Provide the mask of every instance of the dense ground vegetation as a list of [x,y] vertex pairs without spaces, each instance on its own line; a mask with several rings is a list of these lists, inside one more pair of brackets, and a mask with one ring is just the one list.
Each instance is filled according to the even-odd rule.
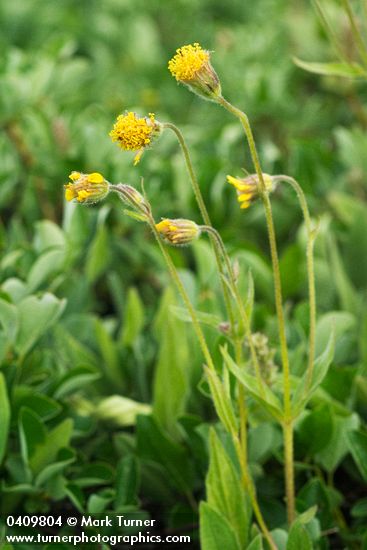
[[[265,172],[292,175],[303,185],[313,218],[320,220],[315,256],[318,315],[316,353],[323,351],[333,326],[336,334],[335,357],[325,380],[294,428],[298,512],[317,504],[317,514],[308,527],[315,548],[367,548],[367,441],[367,319],[365,310],[367,282],[367,121],[365,82],[311,74],[292,63],[293,56],[313,61],[333,60],[333,51],[317,16],[307,1],[178,0],[174,2],[117,0],[52,2],[9,0],[1,3],[0,118],[0,411],[1,514],[124,511],[141,510],[160,521],[160,528],[180,532],[182,524],[190,524],[193,540],[198,542],[197,505],[205,497],[209,428],[217,422],[202,372],[202,358],[189,323],[183,322],[179,302],[149,229],[123,215],[117,196],[97,207],[79,208],[64,201],[62,186],[71,170],[103,173],[108,180],[139,186],[142,175],[156,216],[183,217],[200,221],[184,163],[175,139],[167,132],[134,168],[132,155],[122,153],[107,137],[117,114],[127,109],[155,113],[160,120],[176,122],[186,137],[213,222],[245,275],[250,267],[255,284],[254,330],[267,334],[270,348],[278,348],[271,265],[261,204],[241,212],[225,177],[242,167],[253,171],[240,126],[220,107],[206,103],[175,84],[166,66],[177,46],[198,41],[214,53],[215,64],[227,96],[250,116]],[[280,255],[292,373],[298,376],[303,370],[308,321],[304,226],[297,200],[288,187],[279,187],[272,198]],[[251,402],[249,445],[250,464],[263,513],[281,549],[286,546],[281,430]],[[172,255],[195,307],[210,314],[205,331],[214,351],[226,338],[213,328],[225,319],[213,254],[205,238],[190,248],[174,249]],[[350,32],[337,3],[329,3],[345,45],[350,43]],[[230,455],[232,445],[218,429]]]

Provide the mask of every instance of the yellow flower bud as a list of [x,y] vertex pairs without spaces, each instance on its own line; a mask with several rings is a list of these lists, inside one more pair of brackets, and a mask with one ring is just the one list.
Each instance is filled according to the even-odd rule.
[[186,45],[176,50],[176,55],[169,61],[168,66],[171,73],[177,80],[185,85],[192,91],[202,97],[214,101],[221,96],[221,85],[218,77],[210,62],[210,52],[202,49],[198,42],[191,45]]
[[[237,189],[238,201],[241,205],[240,208],[244,209],[248,208],[253,201],[259,196],[259,179],[257,174],[252,174],[244,178],[236,178],[232,176],[228,175],[226,180]],[[266,189],[269,192],[273,191],[275,183],[273,177],[267,174],[263,173],[263,177]]]
[[194,221],[183,219],[164,219],[155,226],[159,234],[163,239],[166,242],[172,245],[178,246],[190,244],[200,236],[201,230],[199,226]]
[[118,116],[113,128],[109,134],[113,142],[116,142],[123,149],[127,151],[137,151],[134,160],[134,166],[138,163],[145,149],[151,146],[154,140],[158,138],[163,129],[162,124],[155,120],[155,115],[151,112],[148,117],[139,117],[135,112],[128,112]]
[[96,172],[88,174],[84,174],[79,172],[74,171],[68,176],[72,182],[64,185],[65,191],[65,197],[67,201],[75,200],[76,202],[86,204],[92,204],[103,200],[109,192],[109,184],[101,174]]

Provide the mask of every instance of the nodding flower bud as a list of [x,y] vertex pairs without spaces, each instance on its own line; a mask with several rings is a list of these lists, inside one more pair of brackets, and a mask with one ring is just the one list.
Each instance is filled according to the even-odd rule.
[[194,221],[183,219],[164,219],[155,226],[158,232],[164,241],[172,245],[177,246],[187,245],[190,244],[200,236],[201,230],[199,226]]
[[[241,205],[240,208],[245,209],[249,207],[252,202],[258,198],[259,194],[259,186],[261,185],[257,174],[252,174],[244,178],[236,178],[232,176],[228,175],[226,180],[237,189],[238,201]],[[275,184],[274,178],[267,174],[263,173],[263,178],[265,185],[266,191],[270,192],[274,190]]]
[[171,73],[177,80],[185,85],[192,91],[202,97],[209,100],[216,101],[221,95],[221,85],[218,77],[210,62],[210,52],[202,49],[198,42],[191,45],[186,45],[176,50],[174,57],[169,61],[168,66]]
[[155,115],[151,112],[148,117],[139,117],[135,112],[127,112],[118,116],[112,130],[109,134],[112,140],[117,143],[123,149],[129,151],[138,151],[134,158],[134,166],[138,163],[144,151],[152,145],[154,140],[158,138],[163,129],[163,125],[155,120]]
[[[121,199],[125,204],[132,208],[135,214],[138,214],[132,216],[137,219],[142,221],[146,221],[151,214],[151,209],[150,205],[147,201],[142,194],[133,187],[127,184],[119,184],[117,185],[112,185],[111,190],[117,191]],[[132,213],[127,211],[127,213]]]
[[72,182],[64,185],[65,191],[65,197],[68,202],[73,200],[79,203],[86,204],[92,204],[103,200],[109,192],[110,185],[108,181],[99,173],[84,174],[79,172],[74,171],[68,176]]

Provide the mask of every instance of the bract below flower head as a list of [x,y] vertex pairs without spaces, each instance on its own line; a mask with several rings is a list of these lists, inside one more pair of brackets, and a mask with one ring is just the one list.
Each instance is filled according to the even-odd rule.
[[221,85],[218,77],[210,62],[210,52],[201,48],[197,42],[191,45],[186,45],[176,50],[176,55],[168,62],[168,67],[172,75],[180,82],[184,84],[195,93],[206,99],[215,101],[221,94]]
[[[227,177],[227,181],[236,188],[237,192],[238,200],[241,209],[245,209],[249,207],[252,202],[258,198],[259,194],[259,179],[257,174],[252,174],[244,178],[236,178],[232,176],[228,175]],[[273,177],[267,174],[263,173],[263,178],[265,185],[266,191],[271,192],[274,188],[274,181]]]
[[103,176],[103,175],[97,172],[86,174],[74,171],[68,176],[72,182],[64,185],[65,191],[65,197],[67,201],[75,200],[76,202],[86,204],[92,204],[103,200],[109,192],[109,183]]
[[158,232],[163,239],[163,240],[172,245],[179,246],[190,244],[200,236],[201,231],[199,226],[194,221],[183,219],[164,219],[155,226]]
[[159,122],[155,120],[155,115],[151,112],[148,117],[139,117],[135,112],[128,112],[118,116],[112,130],[109,134],[113,142],[117,142],[120,147],[127,151],[138,151],[134,159],[134,166],[138,163],[145,149],[151,146],[154,140],[159,137],[162,130],[162,126]]
[[124,204],[132,208],[132,211],[124,211],[136,219],[139,219],[139,221],[147,221],[151,213],[151,209],[150,205],[142,194],[133,187],[127,184],[120,184],[111,187],[112,190],[118,192],[119,195]]

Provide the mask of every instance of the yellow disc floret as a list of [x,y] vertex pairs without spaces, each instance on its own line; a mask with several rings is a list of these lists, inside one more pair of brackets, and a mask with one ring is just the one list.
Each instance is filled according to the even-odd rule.
[[137,151],[134,162],[134,165],[138,163],[143,152],[147,148],[151,145],[153,140],[161,134],[162,126],[157,120],[156,122],[154,113],[149,113],[149,117],[139,117],[133,112],[128,112],[118,116],[113,128],[109,134],[113,142],[117,142],[120,147],[127,151]]
[[203,50],[197,42],[192,45],[186,45],[176,50],[176,55],[169,61],[168,66],[171,73],[178,81],[189,81],[194,79],[197,73],[209,60],[209,52]]
[[149,114],[149,118],[147,117],[140,118],[133,112],[129,112],[118,116],[113,128],[109,134],[113,141],[117,141],[122,149],[135,151],[143,148],[150,144],[151,140],[151,135],[154,129],[155,121],[154,113]]

